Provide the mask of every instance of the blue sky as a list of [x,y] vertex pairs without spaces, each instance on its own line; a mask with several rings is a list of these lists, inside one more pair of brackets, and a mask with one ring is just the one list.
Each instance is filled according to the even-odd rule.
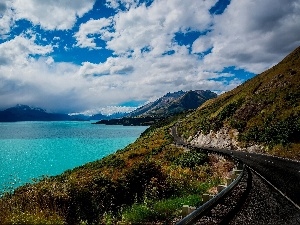
[[20,103],[44,108],[49,111],[70,113],[83,112],[91,114],[99,112],[108,113],[119,111],[129,111],[147,102],[155,100],[168,92],[183,90],[211,90],[217,93],[222,93],[232,89],[246,80],[278,63],[283,57],[300,45],[300,0],[251,0],[246,1],[232,0],[112,0],[50,0],[46,1],[36,0],[2,0],[0,4],[0,110]]

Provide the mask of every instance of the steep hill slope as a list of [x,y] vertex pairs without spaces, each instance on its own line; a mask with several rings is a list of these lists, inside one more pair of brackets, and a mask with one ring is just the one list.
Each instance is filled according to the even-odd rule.
[[280,63],[239,86],[233,90],[219,96],[218,98],[208,101],[198,108],[198,110],[185,119],[178,125],[178,129],[183,137],[188,138],[192,143],[200,146],[219,147],[237,149],[244,149],[267,152],[273,154],[295,158],[300,158],[300,66],[300,48],[296,48],[293,52],[283,59]]
[[205,90],[198,90],[192,91],[192,90],[187,92],[181,91],[176,92],[172,93],[168,93],[162,97],[153,102],[147,104],[137,109],[128,115],[127,117],[145,117],[150,116],[163,117],[182,112],[191,109],[195,109],[209,99],[217,97],[218,95],[208,90],[204,91]]

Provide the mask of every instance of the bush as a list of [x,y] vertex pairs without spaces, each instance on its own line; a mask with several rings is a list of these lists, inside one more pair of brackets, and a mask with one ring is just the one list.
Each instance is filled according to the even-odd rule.
[[239,140],[247,142],[251,142],[262,143],[266,144],[271,147],[275,145],[280,144],[284,146],[288,145],[290,143],[299,141],[300,133],[300,118],[297,116],[292,116],[282,120],[276,119],[272,117],[268,117],[264,122],[263,126],[255,126],[251,127],[243,133],[239,135]]
[[143,204],[135,204],[130,208],[129,208],[122,213],[122,217],[126,222],[139,223],[145,222],[149,222],[149,219],[153,219],[154,215],[154,213],[150,208]]
[[135,204],[131,207],[126,209],[122,213],[123,220],[126,222],[136,223],[147,222],[157,222],[162,221],[166,223],[170,223],[174,218],[180,215],[181,211],[183,205],[199,206],[201,202],[199,195],[187,195],[189,196],[166,199],[155,202],[151,205],[145,203],[139,204]]
[[[135,201],[140,202],[142,201],[147,187],[151,184],[151,180],[152,182],[155,177],[156,182],[159,183],[165,183],[166,179],[166,177],[163,173],[160,166],[157,165],[153,162],[141,162],[141,163],[130,170],[126,173],[124,180],[124,182],[127,188],[129,197],[131,198],[132,203]],[[157,190],[160,194],[164,190]]]
[[80,221],[85,221],[89,224],[97,224],[100,220],[102,215],[107,212],[111,212],[116,214],[120,209],[122,205],[127,203],[126,187],[119,181],[113,181],[103,176],[98,176],[100,177],[95,177],[87,186],[75,184],[71,185],[69,190],[70,202],[67,215],[66,214],[68,224],[76,224]]
[[208,158],[207,154],[201,153],[194,151],[190,151],[185,153],[184,153],[181,155],[174,161],[175,165],[178,165],[183,167],[187,167],[192,169],[197,166],[203,165],[206,161],[207,163]]
[[218,119],[221,121],[222,121],[232,116],[236,111],[242,104],[243,103],[243,99],[241,99],[237,101],[229,104],[225,106],[222,110],[218,115]]
[[238,130],[238,132],[240,132],[244,131],[245,128],[247,124],[245,121],[235,119],[231,119],[230,122],[229,121],[231,127]]

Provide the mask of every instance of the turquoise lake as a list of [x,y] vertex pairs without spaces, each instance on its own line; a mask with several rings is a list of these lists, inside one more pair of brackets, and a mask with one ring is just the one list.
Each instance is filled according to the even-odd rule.
[[147,127],[139,126],[111,126],[90,124],[92,122],[82,122],[64,121],[62,122],[28,122],[0,123],[0,191],[9,190],[28,182],[32,182],[32,178],[39,178],[45,175],[49,176],[54,175],[58,175],[64,171],[104,157],[122,148],[135,141]]

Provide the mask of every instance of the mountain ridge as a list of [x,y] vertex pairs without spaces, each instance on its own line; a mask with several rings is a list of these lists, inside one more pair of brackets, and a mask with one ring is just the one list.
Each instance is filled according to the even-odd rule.
[[60,113],[49,113],[44,109],[37,107],[28,106],[28,105],[17,104],[15,107],[11,107],[6,109],[2,111],[0,111],[0,122],[6,122],[29,121],[84,121],[95,120],[110,119],[119,118],[124,116],[127,114],[118,113],[110,115],[104,115],[100,113],[94,115],[88,116],[81,114],[76,114],[72,115]]
[[135,110],[127,115],[127,117],[144,117],[151,116],[160,117],[171,116],[169,115],[180,113],[187,110],[195,109],[209,99],[217,97],[217,94],[208,90],[198,90],[182,91],[182,90],[177,92],[171,93],[170,92],[159,98],[153,102],[151,102]]
[[19,104],[14,107],[9,108],[2,111],[0,111],[0,122],[6,122],[27,121],[54,121],[71,120],[71,117],[66,114],[54,113],[48,113],[43,109],[36,107],[31,107],[27,105],[23,105]]

